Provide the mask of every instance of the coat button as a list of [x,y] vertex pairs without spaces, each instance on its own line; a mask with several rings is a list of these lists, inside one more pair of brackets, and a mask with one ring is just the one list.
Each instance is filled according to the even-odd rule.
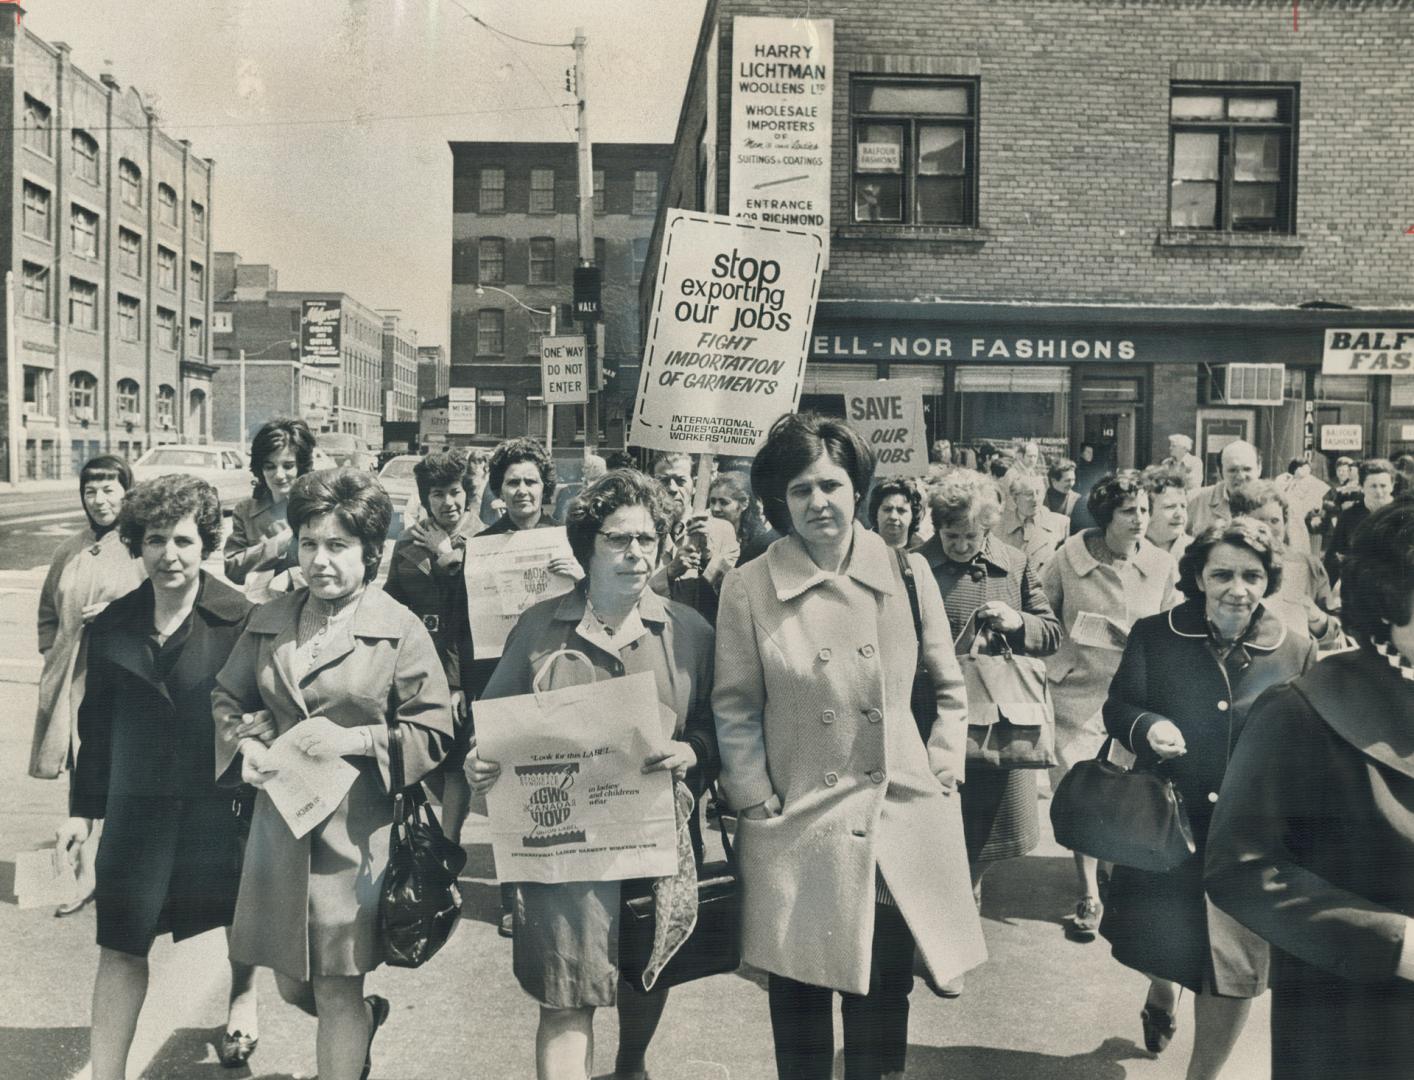
[[822,662],[828,662],[831,657],[831,650],[828,648],[821,648],[818,653],[818,659]]
[[882,720],[882,713],[877,708],[871,708],[865,713],[870,723],[880,723]]
[[875,653],[875,648],[873,644],[866,644],[861,647],[859,651],[862,656],[867,658],[872,657]]
[[1219,796],[1217,792],[1210,792],[1207,797],[1208,801],[1214,804],[1218,802]]
[[822,712],[821,717],[822,723],[827,725],[832,724],[835,722],[836,715],[834,710],[830,709],[827,709]]
[[831,771],[824,774],[823,781],[827,787],[834,787],[838,782],[839,778],[836,772]]
[[885,773],[881,770],[875,769],[868,774],[870,780],[877,784],[883,783],[885,779]]
[[852,836],[863,838],[867,837],[867,830],[863,829],[852,829]]
[[1217,709],[1222,712],[1228,711],[1229,707],[1229,702],[1222,700],[1217,703]]

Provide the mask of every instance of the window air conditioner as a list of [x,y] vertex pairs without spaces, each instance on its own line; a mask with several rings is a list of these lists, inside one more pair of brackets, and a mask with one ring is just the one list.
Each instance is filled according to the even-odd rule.
[[1220,382],[1225,404],[1243,405],[1281,406],[1284,400],[1285,365],[1278,363],[1248,364],[1235,363],[1219,368]]
[[76,420],[81,421],[90,421],[94,420],[94,409],[91,407],[78,407],[71,410],[72,417]]

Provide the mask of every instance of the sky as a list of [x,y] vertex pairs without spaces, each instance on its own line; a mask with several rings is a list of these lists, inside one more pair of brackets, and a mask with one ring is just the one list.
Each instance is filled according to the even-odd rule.
[[282,289],[341,290],[375,309],[401,309],[421,344],[447,344],[451,254],[451,140],[575,141],[573,98],[564,90],[565,68],[573,65],[573,49],[530,46],[490,32],[469,16],[518,38],[568,45],[580,25],[587,36],[589,127],[593,141],[671,141],[705,0],[156,0],[25,0],[25,25],[43,39],[69,43],[72,62],[93,76],[107,70],[155,107],[163,129],[215,161],[214,249],[236,251],[244,262],[273,264]]

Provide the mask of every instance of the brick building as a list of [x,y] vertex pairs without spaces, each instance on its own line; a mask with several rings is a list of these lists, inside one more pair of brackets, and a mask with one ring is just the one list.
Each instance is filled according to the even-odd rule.
[[[552,304],[568,304],[572,297],[573,271],[579,260],[577,224],[578,192],[576,145],[569,143],[453,142],[453,247],[451,345],[451,387],[477,387],[478,433],[469,441],[486,446],[513,435],[545,436],[546,409],[541,398],[539,340],[549,330],[549,317],[524,310],[548,311]],[[595,263],[603,270],[603,368],[606,380],[600,412],[603,447],[623,447],[626,413],[636,387],[639,360],[638,284],[668,162],[668,145],[604,143],[593,145]],[[583,407],[556,409],[555,446],[583,444]],[[578,331],[560,324],[558,333]]]
[[381,387],[385,422],[418,421],[417,385],[418,381],[418,351],[416,331],[404,325],[401,311],[383,311]]
[[446,350],[441,344],[417,347],[417,381],[416,394],[419,405],[437,397],[445,396],[450,386],[450,365]]
[[108,450],[134,458],[154,443],[211,439],[211,367],[208,362],[213,162],[195,154],[188,142],[167,136],[135,87],[123,88],[111,74],[92,77],[71,64],[69,45],[45,42],[8,15],[0,20],[0,92],[12,135],[0,150],[0,204],[9,210],[0,220],[0,263],[13,282],[2,336],[7,377],[1,387],[0,479],[15,482],[73,477],[87,458]]
[[[1113,465],[1142,465],[1165,455],[1168,433],[1187,432],[1213,466],[1220,446],[1236,436],[1257,442],[1271,472],[1321,438],[1324,425],[1360,425],[1365,453],[1414,451],[1414,377],[1322,373],[1328,329],[1400,331],[1414,328],[1414,214],[1405,163],[1414,153],[1414,73],[1406,62],[1414,15],[1407,3],[1372,2],[1305,5],[1294,29],[1291,4],[1272,0],[992,0],[936,4],[926,0],[820,0],[810,16],[833,21],[833,59],[828,72],[833,144],[828,165],[830,255],[814,330],[802,406],[838,412],[845,383],[884,377],[920,377],[927,385],[930,435],[967,443],[1034,437],[1074,453],[1088,441]],[[709,0],[679,119],[663,206],[728,212],[733,151],[732,95],[742,79],[790,78],[789,69],[733,52],[734,16],[779,16],[779,5],[761,0]],[[1365,365],[1400,362],[1389,334],[1372,342]],[[651,273],[640,294],[645,318],[652,298]],[[662,215],[648,257],[656,266]]]

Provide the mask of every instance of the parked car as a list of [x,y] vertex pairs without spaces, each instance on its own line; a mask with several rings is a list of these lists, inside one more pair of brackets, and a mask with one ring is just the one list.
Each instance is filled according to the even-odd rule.
[[241,454],[235,450],[207,445],[187,444],[164,444],[147,449],[132,465],[135,480],[142,481],[173,473],[195,476],[208,481],[215,487],[221,499],[223,511],[228,514],[235,503],[251,495],[253,479]]
[[414,516],[418,503],[417,487],[413,469],[421,457],[415,454],[402,454],[393,457],[384,464],[378,474],[378,479],[393,503],[394,512],[393,521],[388,534],[390,540],[396,539],[403,531],[405,519],[408,515],[409,507],[413,508]]
[[336,466],[353,468],[363,471],[377,471],[377,456],[370,451],[353,449],[330,449],[327,454]]

